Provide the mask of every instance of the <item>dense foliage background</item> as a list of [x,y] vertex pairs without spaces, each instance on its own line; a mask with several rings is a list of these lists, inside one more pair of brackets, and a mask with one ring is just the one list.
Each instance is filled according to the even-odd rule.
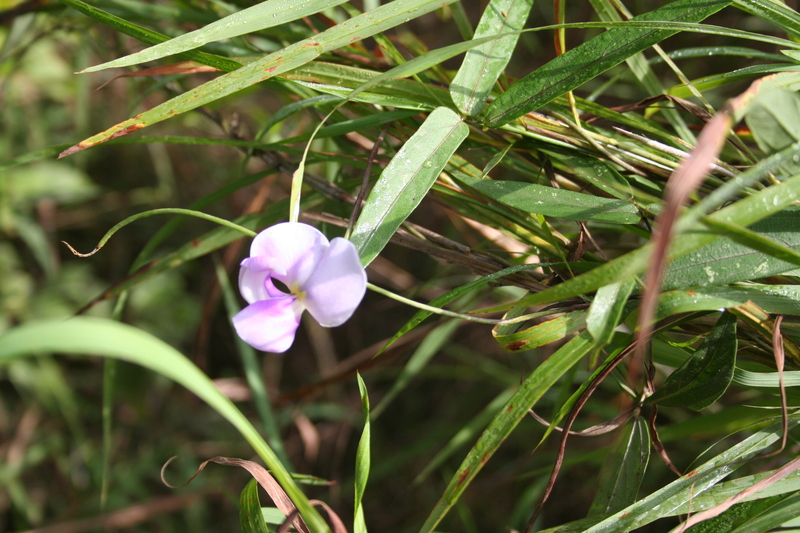
[[[269,2],[185,0],[0,1],[0,99],[0,531],[264,531],[259,511],[245,505],[255,490],[246,471],[212,464],[184,489],[165,487],[158,471],[174,455],[163,476],[180,485],[209,457],[226,456],[267,462],[314,532],[324,528],[303,494],[327,502],[351,531],[650,531],[665,531],[751,486],[763,490],[691,531],[789,531],[800,506],[793,413],[800,366],[798,195],[800,16],[791,2],[736,0],[542,2],[502,0],[458,2],[424,0]],[[344,235],[363,181],[369,193],[352,234],[373,284],[419,302],[496,319],[533,315],[516,324],[487,324],[431,314],[372,290],[346,325],[325,330],[306,314],[296,341],[286,354],[258,354],[237,339],[228,318],[244,305],[236,290],[237,269],[251,242],[234,229],[174,213],[155,213],[124,226],[88,259],[70,253],[92,251],[110,227],[156,208],[190,208],[258,230],[289,218],[294,174],[305,160],[300,218],[332,236]],[[671,227],[670,210],[676,212],[675,233],[663,281],[653,282],[655,228]],[[647,349],[634,353],[645,286],[661,295]],[[152,53],[81,74],[75,73],[196,30]],[[263,492],[260,499],[273,532],[280,522]],[[575,434],[564,441],[554,427],[573,423]],[[303,493],[290,487],[281,469],[292,472]],[[536,504],[552,489],[534,522]],[[547,479],[562,458],[554,485]]]

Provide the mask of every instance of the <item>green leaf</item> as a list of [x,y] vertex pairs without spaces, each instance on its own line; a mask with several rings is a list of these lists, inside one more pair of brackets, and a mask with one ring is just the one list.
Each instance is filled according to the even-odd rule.
[[[781,423],[778,422],[734,445],[685,475],[624,509],[604,518],[593,526],[576,530],[586,533],[627,533],[663,517],[687,512],[685,505],[693,503],[695,497],[704,493],[715,486],[734,470],[747,463],[745,460],[779,440],[782,432]],[[794,416],[790,422],[790,427],[797,426],[797,420]]]
[[263,515],[258,493],[258,483],[255,479],[251,479],[240,494],[239,505],[239,511],[241,524],[243,533],[269,533]]
[[170,40],[118,59],[85,69],[80,73],[89,73],[111,68],[123,67],[151,61],[197,48],[207,43],[235,37],[294,21],[340,4],[347,0],[266,0],[209,24],[202,28],[179,36]]
[[599,346],[607,344],[613,335],[615,328],[619,325],[627,300],[636,284],[634,278],[628,278],[600,288],[590,306],[586,319],[587,329]]
[[[749,242],[752,247],[737,243],[726,237],[720,237],[713,242],[697,249],[673,261],[667,267],[663,283],[664,289],[696,287],[711,285],[719,285],[762,278],[786,272],[798,268],[794,260],[788,261],[774,257],[775,252],[768,248],[766,252],[754,248],[758,243]],[[751,225],[750,230],[795,252],[800,251],[800,208],[791,207]]]
[[616,512],[634,503],[637,499],[639,488],[649,460],[650,450],[650,438],[646,420],[641,417],[635,417],[616,438],[608,454],[600,472],[599,487],[591,506],[588,515],[592,515]]
[[254,449],[297,507],[312,531],[317,532],[327,531],[327,526],[322,518],[309,502],[275,454],[246,417],[239,410],[194,363],[163,341],[139,329],[111,320],[78,316],[67,320],[26,324],[12,329],[0,337],[0,366],[21,357],[47,353],[55,353],[79,355],[93,355],[123,360],[146,367],[176,382],[195,394],[231,423]]
[[[648,94],[653,95],[661,94],[665,92],[663,85],[650,64],[644,54],[640,52],[632,55],[625,60],[630,70]],[[680,136],[683,140],[692,144],[696,144],[696,138],[685,122],[685,120],[677,110],[663,105],[658,111],[671,123],[676,134]],[[609,22],[613,21],[618,22],[623,20],[622,15],[618,9],[613,3],[606,0],[589,0],[601,21]]]
[[[563,94],[576,88],[626,59],[675,34],[677,30],[641,29],[620,27],[611,29],[557,57],[513,85],[487,108],[485,115],[488,127],[498,127],[539,108]],[[660,8],[633,18],[632,21],[662,21],[699,22],[728,5],[731,0],[709,0],[701,3],[696,0],[678,0]]]
[[461,182],[502,204],[530,213],[582,221],[588,220],[624,224],[632,224],[638,222],[640,218],[636,207],[624,200],[611,199],[529,183],[483,179],[474,179],[462,174],[455,177]]
[[751,104],[745,118],[746,123],[752,132],[759,147],[764,152],[770,154],[781,150],[800,140],[800,97],[795,92],[779,87],[773,87],[759,93]]
[[764,20],[771,22],[791,34],[796,38],[800,38],[800,14],[783,4],[772,0],[733,0],[732,5],[739,9],[756,16]]
[[[470,50],[467,54],[450,86],[450,91],[453,101],[462,113],[470,116],[477,115],[482,110],[495,83],[509,61],[519,38],[519,33],[503,37]],[[491,0],[486,7],[475,31],[474,39],[523,30],[534,0]]]
[[499,326],[493,329],[493,335],[502,348],[508,351],[515,352],[533,349],[561,339],[584,328],[586,321],[586,312],[581,310],[568,313],[560,317],[549,320],[521,331],[515,331],[519,325],[513,324],[505,327]]
[[[640,274],[645,270],[650,255],[651,245],[646,245],[636,250],[547,290],[527,296],[512,305],[501,306],[489,310],[502,310],[513,306],[549,303],[578,295],[592,292],[607,284]],[[722,221],[733,221],[743,226],[751,225],[784,209],[800,197],[800,175],[760,191],[714,213],[708,217]],[[679,257],[713,241],[717,236],[706,231],[688,232],[688,228],[701,229],[700,225],[687,215],[688,220],[695,225],[682,224],[683,219],[679,220],[676,226],[680,231],[672,243],[670,249],[670,257]],[[791,152],[783,151],[780,155],[763,161],[764,165],[753,166],[753,174],[759,174],[765,167],[773,168],[776,162],[784,160],[788,156],[791,160]]]
[[[800,507],[800,495],[789,496],[785,495],[781,495],[768,498],[742,502],[732,506],[723,513],[691,527],[686,532],[694,533],[765,533],[779,527],[784,523],[797,516],[797,511]],[[793,510],[795,514],[791,514]]]
[[663,293],[660,298],[657,314],[659,320],[676,314],[700,311],[708,311],[739,306],[751,301],[769,313],[778,314],[797,314],[797,310],[800,305],[800,287],[792,285],[749,285],[745,286],[710,286],[686,290],[676,290]]
[[[132,23],[126,20],[97,8],[80,0],[60,0],[62,2],[91,18],[109,26],[124,34],[131,36],[147,44],[158,44],[170,40],[167,36]],[[232,72],[243,65],[234,60],[199,51],[188,51],[179,55],[183,59],[190,60],[219,69],[225,72]]]
[[322,54],[353,43],[403,23],[448,4],[455,0],[397,0],[341,23],[323,32],[293,44],[246,65],[233,72],[223,75],[91,137],[62,152],[62,157],[143,128],[214,101],[308,63]]
[[[483,277],[452,290],[440,296],[429,302],[429,306],[442,308],[451,302],[470,292],[483,286],[490,282],[503,277],[542,266],[552,266],[559,265],[562,263],[542,263],[538,264],[530,264],[513,266]],[[426,310],[419,310],[414,315],[382,348],[380,353],[384,351],[401,337],[423,322],[426,318],[430,317],[433,313]]]
[[446,89],[421,83],[415,80],[385,77],[381,74],[370,70],[319,61],[315,61],[286,73],[281,77],[300,82],[316,91],[323,92],[354,101],[362,101],[385,105],[392,101],[394,107],[407,109],[430,110],[440,106],[449,107],[453,104]]
[[355,469],[355,482],[354,533],[367,533],[362,502],[370,470],[370,407],[367,389],[362,377],[357,372],[357,378],[359,390],[361,398],[364,424],[360,441],[357,449]]
[[[601,159],[581,154],[576,151],[552,146],[539,150],[549,156],[554,168],[574,174],[578,178],[597,187],[610,196],[622,200],[628,200],[631,196],[632,189],[628,181],[617,171],[606,162]],[[577,104],[583,108],[581,103]]]
[[655,404],[677,407],[687,407],[697,411],[713,404],[727,389],[733,377],[738,340],[736,336],[736,317],[731,313],[723,313],[709,334],[691,358],[669,376],[664,385],[647,400]]
[[363,265],[368,265],[380,252],[398,228],[422,200],[454,152],[468,135],[469,128],[456,113],[449,109],[441,107],[433,111],[417,131],[398,152],[384,170],[369,196],[366,204],[353,230],[351,240],[359,251]]
[[430,533],[453,506],[467,487],[489,459],[527,413],[555,383],[561,377],[591,349],[592,343],[590,335],[584,332],[563,346],[532,372],[494,418],[470,451],[449,483],[443,494],[421,529],[421,533]]

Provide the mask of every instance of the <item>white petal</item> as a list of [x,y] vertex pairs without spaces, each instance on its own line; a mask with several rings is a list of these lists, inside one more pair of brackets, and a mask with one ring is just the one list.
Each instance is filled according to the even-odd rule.
[[243,260],[240,266],[239,277],[239,286],[241,295],[250,305],[257,301],[271,298],[268,292],[267,283],[271,284],[269,278],[271,271],[267,269],[263,268],[262,262],[252,258],[248,258]]
[[355,247],[350,241],[340,238],[335,238],[304,287],[305,296],[302,302],[312,315],[324,327],[334,327],[340,325],[350,318],[362,300],[366,290],[366,274]]
[[251,258],[258,258],[266,264],[272,272],[271,276],[286,284],[290,288],[295,285],[303,286],[324,254],[329,244],[328,239],[317,229],[307,224],[287,222],[269,227],[258,234],[254,239],[251,245]]
[[294,297],[288,297],[269,300],[262,300],[248,306],[234,316],[233,323],[237,333],[246,343],[259,350],[268,352],[281,353],[289,349],[293,343],[303,309]]

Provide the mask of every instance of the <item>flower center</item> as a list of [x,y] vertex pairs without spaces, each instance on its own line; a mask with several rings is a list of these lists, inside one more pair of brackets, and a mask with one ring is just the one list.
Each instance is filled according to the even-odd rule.
[[293,292],[286,284],[275,278],[271,278],[271,280],[274,286],[281,292],[287,294],[293,294]]
[[295,283],[294,283],[291,288],[291,293],[296,296],[297,299],[302,302],[306,296],[306,292],[301,290],[300,290],[299,286]]

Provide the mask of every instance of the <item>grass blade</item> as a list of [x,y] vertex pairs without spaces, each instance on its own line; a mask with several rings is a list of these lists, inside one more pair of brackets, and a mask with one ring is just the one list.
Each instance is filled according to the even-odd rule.
[[421,529],[421,533],[430,533],[449,511],[484,465],[527,413],[553,384],[592,348],[591,336],[585,332],[567,343],[531,373],[516,392],[494,418],[470,451],[449,483],[443,494]]
[[[519,33],[501,38],[473,49],[468,52],[450,87],[451,96],[458,109],[466,115],[474,116],[481,112],[492,88],[509,61],[519,38]],[[534,0],[491,0],[485,9],[476,29],[474,38],[479,39],[484,37],[523,30]]]
[[456,178],[472,188],[500,203],[530,213],[582,221],[596,221],[623,224],[633,224],[639,221],[639,215],[635,206],[624,200],[611,199],[529,183],[470,178],[464,175],[460,175]]
[[239,500],[239,509],[241,525],[243,533],[269,533],[263,515],[258,493],[258,482],[252,478],[241,492]]
[[127,56],[85,69],[80,73],[89,73],[111,68],[124,67],[151,61],[197,48],[207,43],[231,38],[297,20],[342,3],[347,0],[267,0],[223,18],[197,30],[185,34]]
[[[677,509],[689,502],[696,496],[717,485],[719,481],[747,462],[742,459],[747,459],[780,439],[782,431],[781,424],[776,423],[724,451],[691,472],[630,506],[608,517],[591,527],[581,530],[587,533],[621,533],[630,531],[663,517],[675,515]],[[797,426],[797,418],[791,421],[792,426]]]
[[770,22],[783,29],[796,38],[800,38],[800,14],[783,4],[769,0],[734,0],[732,4],[735,7],[762,19]]
[[[156,45],[170,40],[167,36],[140,26],[97,8],[80,0],[59,0],[63,3],[73,8],[87,16],[120,32],[135,38],[147,44]],[[198,51],[187,51],[180,54],[181,58],[217,68],[224,72],[230,72],[242,66],[239,62],[216,55]]]
[[[557,57],[513,85],[490,105],[485,114],[488,127],[498,127],[539,108],[637,53],[675,34],[676,30],[636,29],[620,27],[612,29]],[[680,0],[633,18],[632,21],[662,21],[699,22],[728,5],[731,0],[712,0],[700,3],[695,0]]]
[[327,525],[296,484],[273,451],[266,443],[249,421],[230,400],[221,393],[213,383],[201,370],[182,354],[164,342],[139,329],[111,320],[86,317],[75,317],[65,321],[44,322],[16,327],[0,337],[0,365],[21,357],[44,353],[87,354],[119,359],[141,365],[169,378],[194,393],[225,418],[238,430],[258,454],[300,511],[312,531],[327,531]]
[[337,49],[391,28],[450,3],[455,0],[397,0],[373,10],[348,20],[312,37],[300,41],[202,85],[91,137],[62,152],[63,157],[154,124],[214,101],[308,63],[323,53]]
[[642,417],[635,417],[615,440],[601,470],[598,490],[590,508],[589,515],[594,515],[619,511],[636,501],[640,486],[649,460],[650,450],[650,439],[646,420]]
[[[641,274],[647,267],[652,245],[645,246],[545,291],[527,296],[515,303],[491,309],[501,310],[515,306],[548,303],[594,291],[605,285],[633,276]],[[745,227],[784,209],[800,196],[800,176],[796,176],[741,200],[709,216],[724,221],[734,220]],[[713,241],[717,237],[696,225],[697,232],[688,232],[684,226],[682,236],[674,240],[670,248],[670,257],[679,257]],[[665,289],[669,285],[661,285]]]
[[613,283],[600,288],[597,293],[589,309],[586,319],[587,329],[599,346],[607,344],[612,338],[622,316],[628,299],[636,284],[635,280],[631,278]]
[[454,152],[468,135],[469,128],[455,112],[447,108],[440,107],[432,112],[418,130],[403,146],[384,170],[369,197],[366,205],[354,228],[351,239],[359,251],[362,263],[366,266],[377,256],[401,224],[422,200]]
[[370,470],[370,406],[368,394],[366,386],[359,373],[357,375],[358,385],[361,398],[364,424],[360,441],[357,449],[355,469],[355,480],[354,533],[367,533],[362,502]]

